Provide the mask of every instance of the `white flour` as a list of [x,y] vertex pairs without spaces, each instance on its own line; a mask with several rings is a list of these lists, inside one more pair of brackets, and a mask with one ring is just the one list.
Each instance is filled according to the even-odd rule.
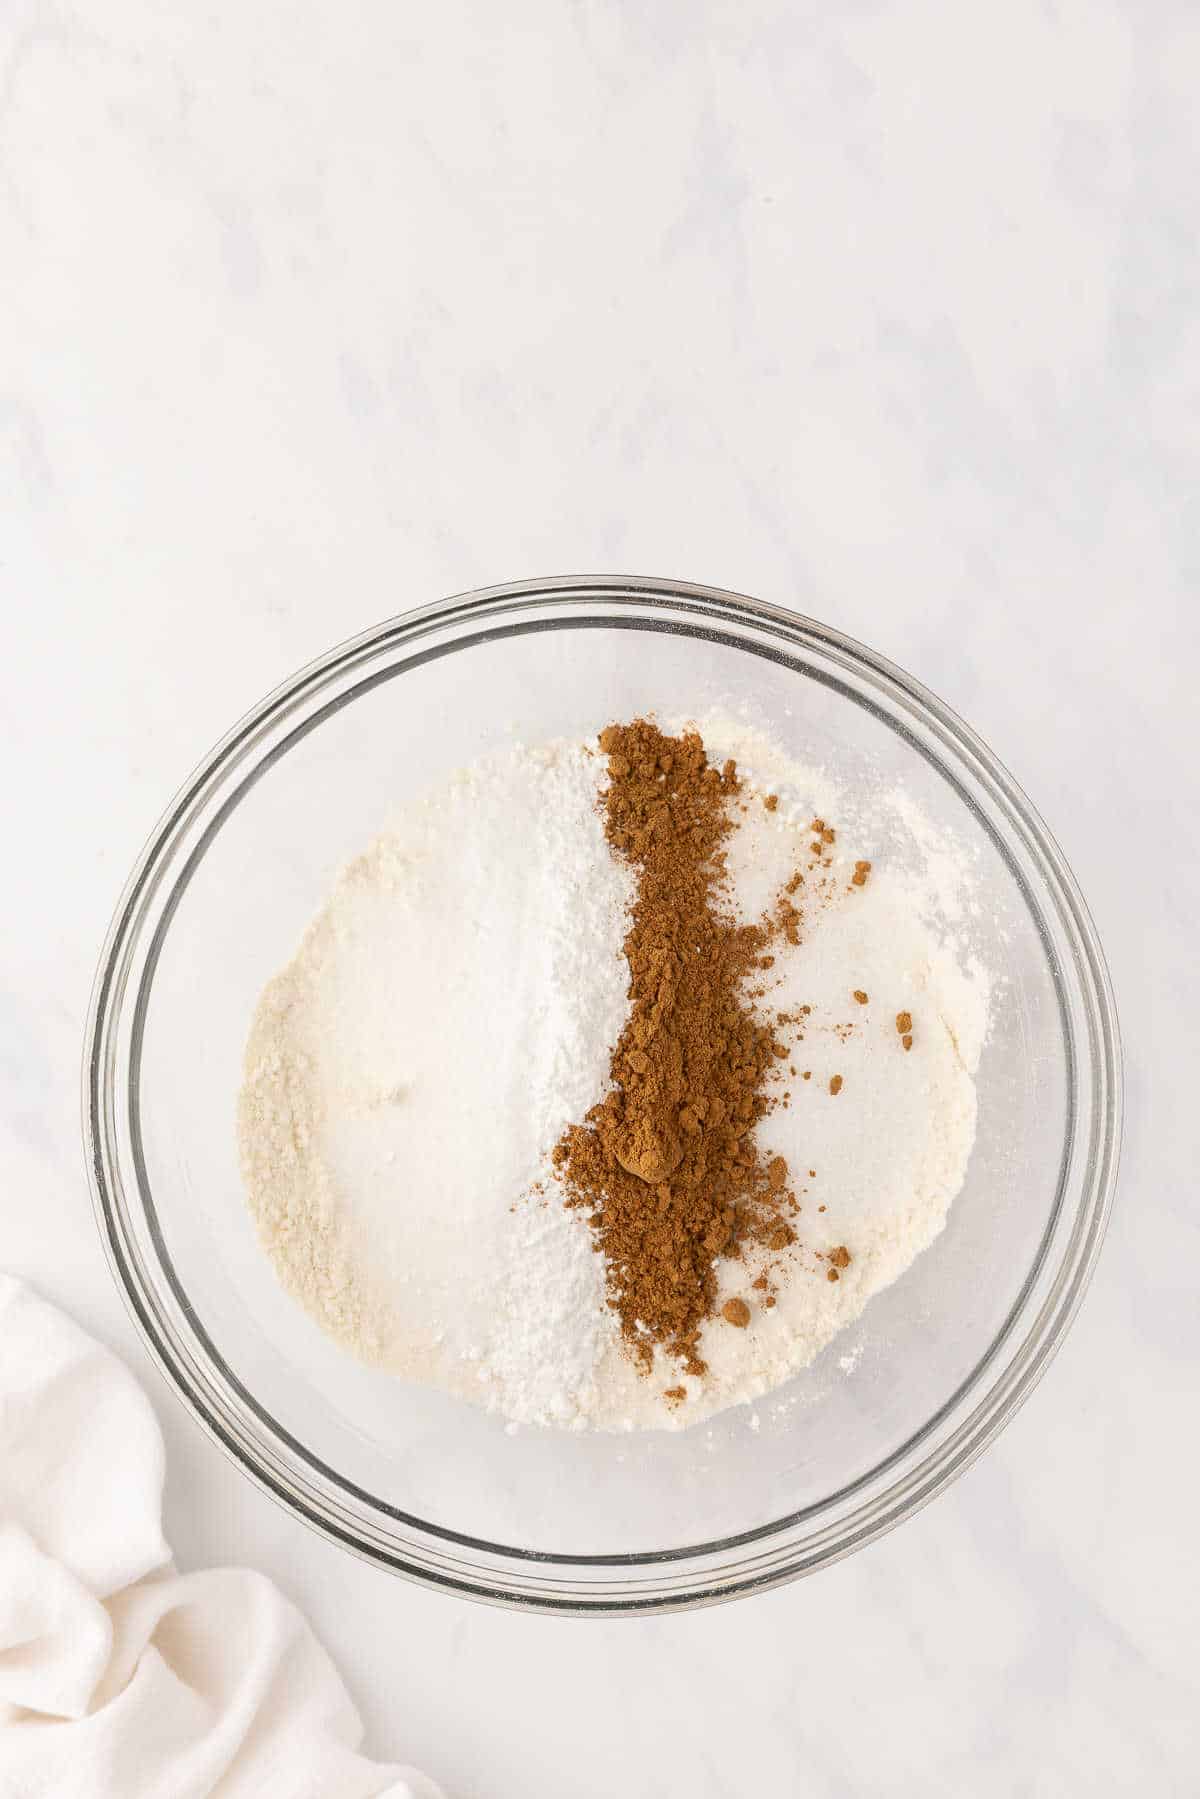
[[[773,1311],[757,1307],[747,1330],[710,1322],[699,1346],[710,1372],[691,1379],[661,1357],[650,1377],[638,1375],[622,1348],[604,1294],[604,1267],[583,1214],[565,1209],[547,1160],[554,1143],[607,1089],[610,1052],[627,1014],[622,943],[635,882],[606,846],[597,799],[605,780],[604,757],[574,743],[509,751],[483,761],[410,809],[344,872],[290,965],[266,987],[251,1030],[238,1120],[244,1176],[263,1242],[285,1286],[330,1333],[361,1358],[483,1404],[515,1422],[586,1428],[683,1427],[773,1389],[799,1370],[935,1237],[964,1176],[975,1129],[974,1070],[986,1026],[987,980],[940,943],[926,916],[955,917],[967,872],[941,840],[921,845],[938,887],[878,865],[865,889],[846,891],[857,848],[829,780],[788,764],[759,736],[712,720],[703,729],[713,759],[735,754],[745,779],[781,795],[774,814],[752,801],[729,855],[740,905],[754,917],[793,868],[815,807],[839,825],[835,898],[806,916],[804,942],[779,954],[771,1005],[813,1007],[786,1086],[793,1098],[759,1125],[759,1145],[789,1159],[803,1207]],[[757,1264],[723,1264],[720,1298],[748,1292]],[[835,1284],[819,1254],[844,1243],[853,1259]],[[893,1020],[902,1009],[914,1016],[914,1050],[902,1052]],[[685,1386],[688,1399],[673,1409],[661,1396],[666,1386]]]

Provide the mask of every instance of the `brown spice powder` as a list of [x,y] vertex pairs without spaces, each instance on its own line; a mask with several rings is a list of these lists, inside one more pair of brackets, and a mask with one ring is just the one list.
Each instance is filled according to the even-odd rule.
[[735,763],[710,767],[699,735],[666,736],[648,720],[608,727],[599,738],[611,775],[604,802],[608,842],[638,870],[638,891],[624,948],[630,971],[631,1014],[612,1057],[613,1090],[581,1123],[569,1127],[553,1153],[567,1188],[567,1204],[585,1207],[607,1261],[608,1298],[634,1357],[646,1368],[656,1345],[682,1359],[689,1374],[705,1372],[696,1349],[701,1325],[715,1313],[718,1259],[737,1255],[744,1243],[780,1241],[779,1227],[794,1204],[781,1157],[768,1162],[755,1150],[750,1133],[771,1105],[767,1081],[786,1049],[743,1001],[742,985],[777,931],[791,938],[801,919],[794,907],[757,927],[738,924],[719,904],[724,868],[722,847],[733,826],[732,807],[740,789]]

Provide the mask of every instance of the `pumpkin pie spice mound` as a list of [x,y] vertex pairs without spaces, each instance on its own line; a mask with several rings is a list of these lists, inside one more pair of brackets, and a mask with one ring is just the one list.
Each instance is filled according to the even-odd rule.
[[561,1138],[553,1153],[571,1206],[585,1207],[606,1261],[608,1302],[618,1314],[623,1338],[644,1369],[659,1345],[694,1375],[706,1371],[697,1349],[701,1328],[716,1310],[719,1263],[752,1242],[777,1248],[791,1241],[796,1202],[782,1158],[765,1159],[754,1149],[753,1128],[771,1107],[770,1078],[788,1048],[748,1005],[742,986],[776,935],[796,932],[799,914],[749,926],[736,920],[724,898],[724,845],[733,828],[740,787],[735,763],[711,766],[697,733],[668,736],[647,719],[608,727],[599,737],[610,777],[603,799],[607,840],[636,872],[638,885],[624,950],[630,973],[630,1015],[611,1058],[612,1091]]

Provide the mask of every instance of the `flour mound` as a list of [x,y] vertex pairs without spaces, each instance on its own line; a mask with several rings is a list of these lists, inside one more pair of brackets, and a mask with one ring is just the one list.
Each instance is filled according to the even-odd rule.
[[290,964],[263,992],[251,1031],[238,1119],[243,1173],[260,1236],[286,1289],[346,1348],[367,1361],[442,1386],[522,1421],[570,1424],[595,1409],[595,1369],[611,1321],[601,1302],[603,1277],[585,1220],[568,1214],[547,1186],[548,1152],[567,1124],[605,1090],[610,1053],[627,1016],[627,970],[620,954],[633,883],[606,848],[597,802],[604,760],[578,745],[552,744],[535,750],[518,748],[470,768],[411,808],[346,869]]
[[[777,947],[770,1005],[805,1014],[803,1037],[780,1079],[791,1095],[755,1127],[759,1154],[787,1159],[802,1201],[793,1245],[720,1261],[716,1311],[700,1332],[703,1375],[691,1375],[659,1347],[646,1374],[634,1365],[606,1297],[606,1266],[583,1211],[569,1209],[550,1158],[556,1141],[609,1091],[612,1051],[630,1015],[625,942],[635,878],[605,841],[601,797],[608,770],[595,742],[512,748],[482,760],[412,804],[346,869],[288,965],[263,991],[250,1032],[237,1120],[243,1176],[262,1242],[284,1286],[340,1345],[369,1364],[439,1387],[519,1423],[578,1429],[685,1428],[728,1406],[767,1394],[797,1373],[935,1238],[964,1179],[976,1125],[974,1073],[986,1029],[989,980],[947,933],[969,890],[970,868],[899,795],[891,809],[920,866],[875,856],[865,887],[851,881],[869,825],[826,773],[796,766],[759,735],[727,720],[701,725],[711,760],[736,756],[747,803],[727,850],[732,892],[748,922],[757,919],[796,863],[816,814],[839,823],[821,901],[808,897],[798,941]],[[749,1302],[750,1324],[734,1329],[720,1315],[726,1301]],[[906,1010],[914,1017],[912,1053],[903,1050],[894,1018]],[[769,1273],[770,1309],[752,1283]]]

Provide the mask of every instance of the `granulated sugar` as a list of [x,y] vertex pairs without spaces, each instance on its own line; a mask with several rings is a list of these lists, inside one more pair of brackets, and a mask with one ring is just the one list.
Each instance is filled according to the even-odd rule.
[[[601,1429],[684,1428],[727,1406],[771,1392],[806,1364],[936,1236],[964,1177],[976,1124],[973,1075],[986,1027],[988,979],[943,932],[969,903],[969,866],[920,816],[900,819],[917,858],[875,859],[869,881],[853,886],[858,810],[830,776],[792,765],[762,738],[724,720],[702,726],[711,758],[737,757],[747,802],[729,851],[732,898],[749,922],[762,915],[795,865],[814,814],[837,822],[837,840],[811,885],[799,943],[779,948],[764,1003],[789,1013],[810,1007],[780,1075],[780,1104],[756,1128],[759,1149],[787,1160],[800,1204],[794,1245],[719,1263],[718,1310],[700,1334],[705,1374],[688,1375],[658,1350],[644,1375],[622,1345],[586,1216],[567,1209],[548,1152],[608,1089],[610,1054],[629,1013],[623,948],[634,877],[605,841],[600,802],[608,771],[593,743],[513,749],[481,762],[407,810],[344,874],[289,965],[265,990],[251,1030],[239,1122],[244,1177],[263,1242],[288,1290],[352,1353],[403,1376],[439,1385],[517,1422]],[[750,1302],[750,1326],[732,1329],[718,1311],[734,1297]],[[904,1050],[895,1017],[912,1014],[912,1051]]]

